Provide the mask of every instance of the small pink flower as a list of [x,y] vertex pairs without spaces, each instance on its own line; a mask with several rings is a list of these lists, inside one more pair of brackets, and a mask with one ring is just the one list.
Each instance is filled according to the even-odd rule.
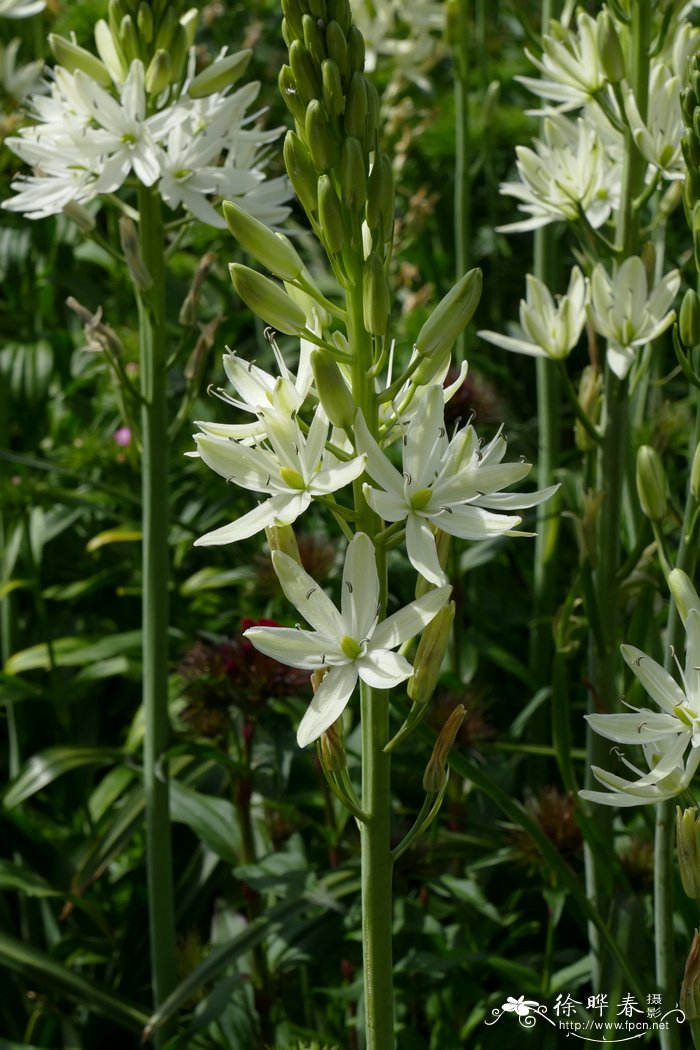
[[113,439],[115,443],[122,447],[127,447],[131,444],[131,429],[125,426],[116,430],[113,435]]

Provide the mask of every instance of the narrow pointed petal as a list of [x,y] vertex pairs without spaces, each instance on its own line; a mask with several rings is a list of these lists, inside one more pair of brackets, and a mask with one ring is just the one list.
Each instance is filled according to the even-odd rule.
[[411,477],[413,486],[417,489],[423,488],[432,481],[434,469],[439,461],[439,447],[438,437],[441,431],[444,436],[444,396],[441,386],[433,385],[429,389],[420,409],[412,419],[407,429],[404,441],[403,465],[406,473]]
[[525,340],[507,336],[488,330],[480,330],[476,334],[484,340],[502,349],[534,357],[546,357],[547,355],[541,347]]
[[259,652],[288,666],[312,670],[342,658],[345,663],[346,659],[341,653],[337,644],[317,633],[294,628],[252,627],[243,633]]
[[206,534],[195,541],[194,546],[207,546],[222,545],[238,541],[249,537],[274,523],[279,513],[289,501],[288,497],[279,495],[269,499],[235,521]]
[[357,533],[348,545],[345,561],[342,584],[341,611],[347,634],[359,642],[368,636],[376,620],[379,603],[379,581],[376,563],[376,553],[373,543],[365,533]]
[[531,493],[494,493],[479,497],[470,505],[484,507],[497,511],[525,509],[536,506],[550,499],[559,489],[561,485],[557,484]]
[[522,519],[518,517],[489,513],[486,509],[470,506],[452,507],[452,513],[446,513],[437,515],[432,519],[439,528],[452,535],[469,540],[478,540],[490,538],[506,533],[519,525]]
[[671,676],[658,663],[638,649],[630,645],[621,645],[621,653],[625,661],[651,698],[666,712],[672,715],[676,707],[685,703],[686,699],[685,694]]
[[363,487],[363,492],[368,505],[385,521],[394,522],[403,520],[410,512],[403,495],[399,496],[394,494],[376,489],[365,483]]
[[392,465],[368,430],[361,411],[358,411],[355,424],[355,435],[357,452],[367,454],[367,473],[386,490],[397,495],[403,494],[403,478],[396,468]]
[[341,616],[331,600],[322,589],[303,569],[295,560],[276,550],[272,555],[273,564],[284,594],[314,629],[325,636],[339,640],[346,633]]
[[433,618],[436,614],[448,601],[452,588],[448,584],[428,592],[420,598],[415,600],[380,623],[372,635],[372,647],[393,648],[418,634]]
[[431,583],[438,585],[446,583],[447,577],[439,562],[434,534],[426,518],[413,514],[409,514],[406,519],[406,547],[409,560],[418,573]]
[[602,736],[620,743],[633,744],[649,743],[662,738],[675,737],[684,727],[678,718],[670,714],[656,713],[644,710],[620,714],[592,714],[585,716],[592,729]]
[[312,477],[309,487],[313,495],[326,495],[340,490],[360,476],[365,469],[366,460],[363,455],[346,462],[337,462],[333,466],[325,468]]
[[372,650],[370,654],[356,661],[359,677],[370,687],[383,690],[392,688],[407,680],[413,672],[413,667],[405,657],[386,649]]
[[297,734],[297,742],[300,747],[304,747],[316,740],[341,714],[350,699],[358,677],[358,672],[354,662],[341,666],[333,667],[323,679],[300,723]]

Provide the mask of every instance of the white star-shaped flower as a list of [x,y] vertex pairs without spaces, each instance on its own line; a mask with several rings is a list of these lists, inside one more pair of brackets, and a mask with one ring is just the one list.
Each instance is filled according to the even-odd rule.
[[586,13],[579,10],[577,17],[577,32],[553,20],[551,24],[556,28],[556,34],[548,33],[543,37],[543,55],[540,61],[525,48],[527,56],[540,72],[541,78],[515,77],[538,97],[561,103],[560,112],[579,107],[588,102],[606,86],[607,79],[603,69],[599,53],[596,20]]
[[475,429],[469,424],[448,440],[444,424],[444,392],[440,386],[432,386],[420,403],[419,408],[408,424],[403,439],[403,473],[393,466],[370,433],[362,416],[358,413],[355,430],[357,450],[367,455],[367,473],[382,489],[365,484],[363,490],[368,503],[382,519],[391,522],[406,521],[406,552],[414,568],[427,580],[436,584],[445,583],[446,577],[439,563],[432,524],[452,535],[471,540],[486,539],[512,531],[521,521],[520,516],[509,516],[501,511],[535,506],[552,496],[558,486],[531,493],[502,494],[499,490],[525,477],[532,468],[528,463],[501,463],[508,444],[500,432],[482,450]]
[[671,180],[680,180],[685,178],[686,171],[681,149],[681,140],[684,129],[680,104],[682,82],[680,77],[674,76],[669,68],[662,63],[656,63],[652,71],[649,88],[647,120],[642,120],[633,90],[627,86],[624,96],[625,109],[635,143],[645,159],[660,171],[664,178]]
[[293,559],[278,551],[272,552],[273,563],[285,595],[313,629],[252,627],[244,634],[260,652],[290,666],[311,670],[329,667],[299,726],[296,739],[302,748],[315,740],[339,717],[350,699],[359,678],[373,688],[390,689],[407,680],[413,672],[411,664],[393,649],[421,631],[447,602],[451,589],[448,585],[432,590],[379,623],[380,588],[373,543],[365,533],[357,533],[348,545],[343,574],[340,612],[320,587]]

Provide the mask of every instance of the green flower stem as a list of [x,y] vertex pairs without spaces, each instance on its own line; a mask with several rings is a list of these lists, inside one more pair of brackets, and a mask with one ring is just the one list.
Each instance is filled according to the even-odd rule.
[[[361,682],[362,784],[362,809],[368,818],[360,824],[364,986],[366,1017],[366,1050],[394,1050],[393,962],[392,957],[392,878],[393,866],[390,847],[390,825],[391,807],[390,782],[391,756],[383,750],[390,736],[388,695]],[[353,285],[347,290],[348,341],[353,350],[352,387],[355,404],[361,409],[370,432],[376,437],[378,431],[378,413],[373,381],[369,374],[373,353],[372,340],[364,328],[362,299],[361,258],[357,258],[353,270]],[[354,484],[355,508],[358,515],[358,529],[373,537],[381,530],[381,523],[364,499],[359,478]],[[380,620],[385,614],[387,587],[386,552],[381,546],[377,550],[377,565],[380,583]]]
[[[160,197],[153,191],[140,185],[138,193],[140,245],[143,259],[154,283],[148,292],[138,293],[142,407],[141,414],[142,433],[143,567],[143,697],[145,726],[143,759],[146,808],[146,857],[152,978],[154,1006],[158,1009],[176,985],[175,935],[168,774],[166,762],[160,761],[169,743],[168,694],[168,591],[169,569],[168,527],[168,424],[166,394],[166,338],[164,240]],[[164,1046],[166,1034],[156,1036],[156,1046]]]
[[[454,83],[455,115],[455,151],[456,149],[454,208],[456,266],[456,280],[460,279],[469,269],[469,249],[471,238],[471,201],[472,181],[470,173],[469,134],[469,0],[456,0],[455,9],[453,50],[455,78]],[[458,365],[466,358],[466,334],[461,332],[455,348],[455,360]]]

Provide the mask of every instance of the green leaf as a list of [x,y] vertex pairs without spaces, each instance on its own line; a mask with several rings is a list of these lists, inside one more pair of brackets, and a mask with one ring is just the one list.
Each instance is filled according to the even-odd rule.
[[68,601],[90,593],[98,589],[104,584],[119,575],[119,569],[109,568],[84,579],[74,581],[68,584],[58,584],[45,588],[42,593],[44,598],[56,601]]
[[39,898],[63,896],[65,895],[54,889],[40,876],[9,861],[0,860],[0,890],[14,890],[20,892],[25,896]]
[[219,570],[213,567],[204,567],[196,572],[182,583],[180,590],[182,595],[189,596],[204,590],[223,588],[250,580],[252,576],[251,568],[244,567],[228,570]]
[[31,587],[31,581],[24,579],[13,579],[2,582],[0,585],[0,601],[16,590],[23,588],[27,588]]
[[37,699],[41,699],[43,695],[42,689],[35,685],[26,681],[20,677],[0,672],[0,703],[6,703],[24,700]]
[[11,809],[40,791],[66,772],[86,766],[110,763],[122,757],[122,750],[115,748],[55,746],[32,756],[15,779],[8,785],[3,797],[4,809]]
[[[81,666],[129,652],[139,652],[141,647],[141,631],[137,630],[109,636],[93,642],[86,642],[84,637],[65,636],[52,641],[53,660],[57,666]],[[11,675],[33,670],[48,670],[52,664],[46,643],[41,643],[11,655],[4,666],[5,673]]]
[[170,805],[172,821],[186,824],[208,848],[223,860],[233,865],[237,864],[240,858],[241,838],[237,812],[233,805],[226,800],[206,795],[184,785],[180,781],[175,780],[171,782]]
[[92,537],[86,545],[87,552],[93,552],[104,546],[115,543],[132,542],[141,541],[142,535],[141,531],[121,529],[111,529],[102,532]]

